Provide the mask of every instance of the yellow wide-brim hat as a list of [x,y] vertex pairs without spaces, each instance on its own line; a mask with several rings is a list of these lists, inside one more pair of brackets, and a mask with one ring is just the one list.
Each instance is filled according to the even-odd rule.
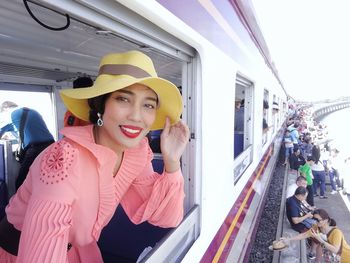
[[138,51],[131,51],[123,53],[114,53],[104,56],[101,60],[99,73],[92,87],[73,89],[65,89],[60,92],[61,97],[68,110],[82,120],[89,121],[89,114],[90,108],[87,101],[91,98],[116,91],[137,83],[145,85],[154,91],[158,97],[158,105],[155,122],[152,124],[151,130],[163,129],[166,117],[170,118],[171,124],[178,122],[180,118],[183,109],[182,98],[178,88],[174,84],[167,80],[158,77],[151,59],[146,55]]

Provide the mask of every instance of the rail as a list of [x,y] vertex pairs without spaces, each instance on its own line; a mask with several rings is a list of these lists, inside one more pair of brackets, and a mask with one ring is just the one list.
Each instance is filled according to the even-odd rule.
[[313,114],[312,115],[314,119],[319,119],[326,115],[331,113],[335,111],[342,110],[342,109],[350,107],[350,102],[348,101],[341,101],[343,102],[331,103],[315,105]]

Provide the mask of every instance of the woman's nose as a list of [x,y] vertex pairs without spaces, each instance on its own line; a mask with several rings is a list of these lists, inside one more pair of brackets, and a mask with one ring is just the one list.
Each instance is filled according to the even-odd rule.
[[129,115],[129,119],[136,121],[142,120],[141,119],[142,113],[142,109],[140,105],[136,104],[133,104],[130,109]]

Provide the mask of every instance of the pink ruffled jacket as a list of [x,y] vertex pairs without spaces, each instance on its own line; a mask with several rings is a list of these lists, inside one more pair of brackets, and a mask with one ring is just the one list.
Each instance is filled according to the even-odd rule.
[[[56,262],[78,262],[91,263],[103,262],[96,242],[99,238],[102,229],[111,219],[120,202],[131,221],[137,224],[146,221],[161,227],[176,227],[183,218],[183,207],[184,191],[182,174],[180,170],[170,174],[165,172],[161,175],[154,172],[151,163],[153,155],[148,145],[147,138],[143,140],[137,148],[126,150],[119,171],[114,178],[112,172],[115,164],[116,154],[108,148],[95,144],[92,131],[92,125],[82,127],[72,127],[64,128],[61,132],[65,137],[60,141],[53,144],[40,154],[31,167],[26,180],[6,208],[8,219],[16,228],[22,231],[20,241],[18,257],[11,256],[0,248],[0,262]],[[72,248],[67,252],[67,244],[72,243]]]

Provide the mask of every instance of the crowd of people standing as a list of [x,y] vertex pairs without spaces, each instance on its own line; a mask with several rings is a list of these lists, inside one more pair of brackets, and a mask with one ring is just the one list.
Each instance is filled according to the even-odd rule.
[[298,175],[295,184],[289,185],[287,190],[286,203],[286,214],[293,230],[301,234],[291,237],[285,237],[281,240],[286,243],[296,240],[307,239],[310,246],[308,257],[316,262],[321,262],[332,257],[333,262],[350,262],[350,247],[347,243],[343,233],[340,229],[336,227],[336,221],[328,215],[327,209],[317,209],[315,205],[314,198],[327,199],[326,182],[328,175],[331,187],[330,194],[337,194],[344,186],[340,174],[340,168],[343,162],[348,160],[339,158],[339,151],[330,144],[328,139],[326,126],[313,120],[309,110],[307,109],[302,109],[289,120],[283,141],[285,156],[285,160],[284,165],[289,165],[290,172]]

